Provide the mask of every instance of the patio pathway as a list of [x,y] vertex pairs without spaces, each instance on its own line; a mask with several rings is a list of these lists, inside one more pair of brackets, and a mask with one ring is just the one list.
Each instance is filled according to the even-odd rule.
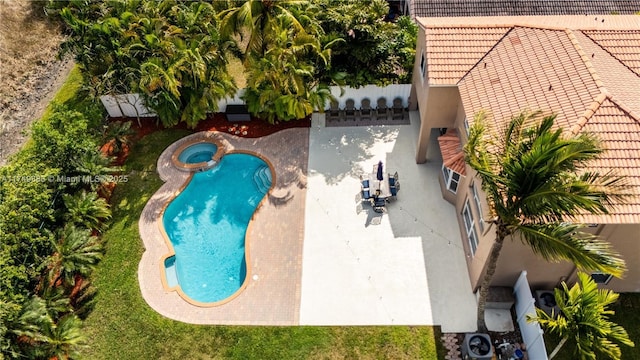
[[[412,112],[412,125],[364,127],[322,127],[315,120],[310,132],[308,185],[306,201],[300,313],[300,325],[381,325],[386,324],[441,325],[443,332],[463,332],[475,330],[476,301],[471,291],[454,207],[442,199],[438,182],[441,162],[438,149],[431,149],[429,163],[417,165],[414,160],[416,135],[420,124],[416,113]],[[399,172],[401,187],[397,200],[388,205],[387,213],[380,216],[367,205],[362,206],[356,198],[360,188],[359,175],[369,172],[379,160],[383,161],[386,172]]]

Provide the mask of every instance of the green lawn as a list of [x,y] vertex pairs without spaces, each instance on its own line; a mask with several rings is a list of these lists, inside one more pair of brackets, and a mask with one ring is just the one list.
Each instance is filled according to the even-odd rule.
[[107,245],[105,257],[95,272],[94,283],[98,289],[94,310],[85,321],[85,333],[90,341],[82,354],[85,359],[325,359],[440,359],[444,357],[439,340],[439,329],[435,327],[382,326],[378,327],[258,327],[236,326],[199,326],[185,324],[162,317],[146,305],[140,294],[137,277],[138,264],[143,250],[138,231],[138,219],[145,204],[162,183],[156,174],[155,163],[162,150],[174,141],[188,134],[185,130],[165,130],[145,137],[133,147],[130,157],[125,165],[125,173],[129,175],[129,182],[117,186],[112,201],[113,218],[111,227],[104,235]]
[[[629,347],[621,344],[622,356],[622,360],[633,360],[640,359],[640,293],[621,293],[617,304],[611,308],[617,313],[610,318],[616,323],[624,327],[629,334],[630,339],[635,342],[635,347]],[[571,341],[567,341],[564,346],[553,360],[575,360],[571,353]],[[545,334],[544,338],[548,353],[551,353],[560,340],[549,334]]]

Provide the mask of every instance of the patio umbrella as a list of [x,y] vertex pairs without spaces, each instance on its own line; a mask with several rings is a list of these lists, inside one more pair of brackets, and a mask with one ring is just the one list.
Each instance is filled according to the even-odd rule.
[[376,174],[378,181],[379,179],[379,188],[380,190],[381,182],[384,179],[383,174],[383,165],[382,161],[379,161],[377,169],[377,176]]

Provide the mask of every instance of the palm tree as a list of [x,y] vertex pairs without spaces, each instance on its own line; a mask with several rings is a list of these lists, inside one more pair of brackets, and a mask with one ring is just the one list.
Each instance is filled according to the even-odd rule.
[[53,255],[47,261],[48,278],[50,286],[57,287],[61,280],[63,285],[68,286],[73,286],[77,275],[84,277],[88,276],[102,257],[102,245],[97,237],[90,235],[90,230],[78,228],[69,224],[59,231],[57,240],[53,241],[54,251]]
[[105,199],[98,197],[96,193],[83,190],[74,195],[66,194],[63,195],[63,201],[67,210],[65,217],[66,221],[76,225],[82,226],[88,229],[102,231],[105,227],[105,221],[111,217],[109,206]]
[[131,145],[131,139],[135,132],[131,128],[132,123],[129,121],[124,122],[120,121],[114,121],[116,122],[111,122],[104,127],[103,141],[106,143],[112,143],[113,153],[109,155],[116,155],[120,153],[124,148]]
[[88,151],[83,153],[77,158],[72,161],[74,169],[74,173],[81,177],[82,181],[80,182],[84,188],[93,191],[95,191],[102,186],[105,186],[108,182],[109,177],[106,175],[111,175],[122,170],[116,166],[111,166],[112,158],[105,156],[100,151],[94,150],[96,151]]
[[35,296],[24,305],[20,316],[13,326],[12,333],[18,336],[17,341],[21,348],[24,348],[22,355],[28,358],[48,359],[52,358],[65,359],[76,357],[78,348],[84,345],[85,338],[82,334],[81,329],[82,324],[79,318],[73,314],[67,314],[56,320],[51,314],[47,306],[46,301],[36,296]]
[[506,238],[512,236],[519,238],[537,254],[549,261],[569,260],[584,269],[601,271],[619,277],[625,270],[624,261],[613,251],[608,243],[600,240],[594,235],[581,232],[582,224],[572,223],[580,214],[607,214],[609,206],[624,199],[623,193],[627,189],[621,178],[586,171],[585,166],[604,151],[594,134],[583,133],[570,137],[564,135],[561,130],[553,130],[555,115],[547,116],[540,120],[540,112],[520,114],[512,118],[503,134],[485,132],[485,113],[477,113],[464,149],[466,161],[482,181],[482,188],[486,194],[492,217],[488,222],[495,226],[496,238],[487,260],[485,273],[480,283],[477,319],[479,331],[486,331],[484,315],[488,291],[496,268],[501,249]]
[[[321,27],[312,15],[311,4],[308,0],[247,0],[238,6],[231,8],[220,13],[221,23],[221,32],[224,37],[233,34],[237,34],[248,37],[245,55],[262,56],[266,52],[276,36],[279,22],[284,19],[290,23],[292,31],[296,33],[308,33],[314,37],[321,32]],[[297,11],[302,7],[306,11]]]
[[313,63],[309,60],[312,56],[317,58],[325,64],[329,62],[330,53],[328,49],[321,49],[318,40],[309,35],[301,33],[292,33],[290,21],[283,19],[277,26],[277,32],[273,38],[273,45],[261,57],[251,56],[248,62],[247,88],[243,97],[246,101],[250,112],[273,123],[277,119],[286,121],[303,118],[312,113],[316,109],[323,109],[331,95],[328,87],[318,83],[315,73],[316,69]]
[[625,329],[609,320],[609,316],[615,313],[611,310],[607,310],[608,306],[616,302],[619,296],[618,294],[606,289],[598,289],[594,280],[586,273],[578,272],[578,281],[570,290],[565,282],[562,283],[562,289],[555,289],[555,298],[561,313],[549,315],[540,309],[536,309],[537,317],[526,316],[528,322],[537,322],[551,333],[562,339],[550,355],[548,359],[553,359],[566,342],[570,340],[575,343],[574,358],[584,360],[595,360],[597,355],[602,355],[608,358],[618,360],[622,357],[618,343],[630,346],[634,346]]

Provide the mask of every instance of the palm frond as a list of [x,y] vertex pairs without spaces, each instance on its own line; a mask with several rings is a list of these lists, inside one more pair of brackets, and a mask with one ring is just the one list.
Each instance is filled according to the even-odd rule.
[[520,224],[514,228],[526,244],[537,254],[541,256],[546,260],[553,261],[567,260],[572,262],[582,269],[590,271],[599,271],[621,277],[626,269],[624,261],[608,242],[599,239],[596,235],[580,232],[581,224],[561,223],[545,223],[543,224]]

